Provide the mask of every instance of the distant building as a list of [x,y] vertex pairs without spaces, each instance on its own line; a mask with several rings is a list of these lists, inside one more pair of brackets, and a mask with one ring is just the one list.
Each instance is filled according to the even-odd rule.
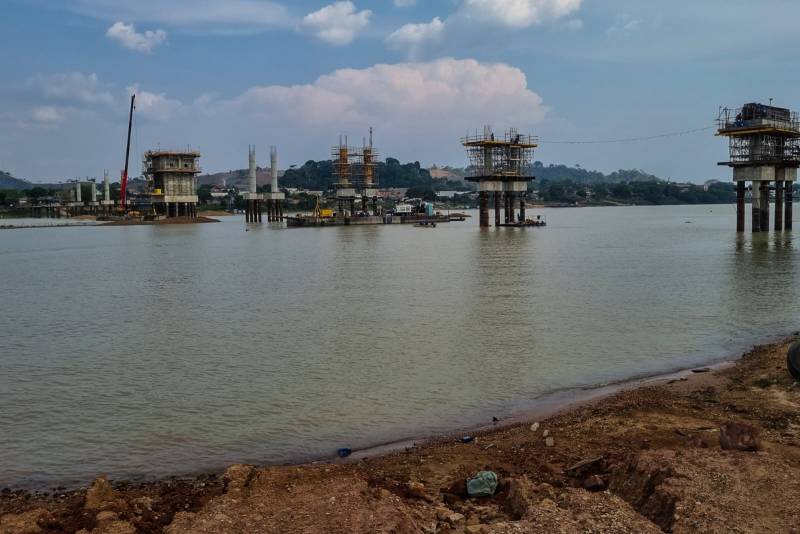
[[379,198],[386,200],[394,200],[398,201],[403,199],[405,196],[408,188],[386,188],[388,189],[383,189],[378,192]]

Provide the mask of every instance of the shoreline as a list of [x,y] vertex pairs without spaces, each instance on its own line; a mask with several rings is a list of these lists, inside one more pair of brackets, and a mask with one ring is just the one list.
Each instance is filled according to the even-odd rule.
[[[703,368],[718,370],[735,365],[749,351],[778,343],[784,343],[800,335],[800,331],[766,337],[763,342],[753,345],[744,345],[738,349],[732,349],[719,356],[701,360],[691,366],[640,374],[608,382],[553,390],[523,401],[518,399],[496,414],[501,418],[496,422],[486,422],[486,418],[475,416],[473,423],[458,425],[441,424],[442,429],[414,436],[403,436],[352,449],[351,455],[344,459],[337,458],[335,449],[326,455],[297,456],[283,461],[255,461],[253,465],[266,468],[277,467],[351,463],[445,440],[452,440],[467,435],[496,430],[530,420],[549,418],[605,399],[619,393],[662,383],[692,375],[694,369]],[[196,478],[221,475],[229,465],[235,464],[237,460],[231,459],[216,467],[193,469],[165,474],[127,473],[113,479],[128,484],[156,484],[171,480],[190,480]],[[52,479],[46,482],[27,482],[4,486],[0,481],[0,491],[6,489],[36,493],[47,492],[59,487],[67,491],[84,489],[88,482],[79,482],[60,479]]]
[[[549,530],[545,521],[552,516],[559,527],[572,524],[613,532],[690,531],[714,524],[711,530],[738,524],[765,525],[764,532],[800,522],[800,507],[777,498],[800,487],[800,388],[785,370],[785,349],[797,334],[780,341],[758,346],[734,359],[721,361],[698,373],[688,369],[594,388],[586,395],[471,430],[474,442],[458,443],[455,433],[381,445],[355,452],[345,460],[319,460],[301,464],[254,467],[234,464],[223,473],[142,482],[96,480],[90,488],[46,494],[22,490],[4,490],[0,495],[0,528],[18,521],[52,522],[63,531],[76,532],[79,526],[94,534],[110,533],[124,523],[134,529],[125,532],[370,532],[380,525],[396,525],[399,532],[419,532],[423,525],[439,526],[441,532],[513,532],[509,526]],[[729,420],[755,426],[763,444],[758,453],[720,450],[718,426]],[[483,468],[497,471],[504,481],[495,498],[478,502],[458,494],[458,481]],[[735,476],[741,471],[753,470],[772,481],[754,496],[750,476]],[[723,473],[731,479],[718,488],[708,478]],[[147,498],[150,512],[138,510],[135,503]],[[572,471],[581,460],[588,461],[579,475]],[[727,503],[742,511],[735,513],[722,506]],[[363,517],[364,509],[373,513],[369,521]],[[536,420],[542,428],[528,428]],[[287,505],[296,512],[286,516]],[[589,464],[591,474],[582,471]]]

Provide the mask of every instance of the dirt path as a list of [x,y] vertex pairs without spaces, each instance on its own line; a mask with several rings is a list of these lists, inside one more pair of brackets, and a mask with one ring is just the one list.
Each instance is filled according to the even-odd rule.
[[[551,532],[800,532],[800,387],[785,370],[786,342],[753,350],[731,367],[620,393],[539,422],[527,422],[477,433],[477,440],[466,444],[444,439],[390,454],[350,463],[271,467],[232,466],[222,475],[141,485],[111,484],[100,478],[87,490],[47,495],[5,491],[0,497],[0,533],[84,532],[114,534],[141,532],[194,533],[250,533],[457,532],[482,533]],[[464,479],[483,469],[496,472],[501,480],[493,498],[467,499]],[[723,450],[721,441],[739,446],[758,450]],[[758,434],[758,444],[750,441],[749,429]]]

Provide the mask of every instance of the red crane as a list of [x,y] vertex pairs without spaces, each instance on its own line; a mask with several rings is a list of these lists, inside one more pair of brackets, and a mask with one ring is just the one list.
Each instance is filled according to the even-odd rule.
[[128,178],[129,158],[131,138],[132,122],[135,100],[135,93],[131,97],[128,129],[126,149],[125,162],[124,170],[122,171],[121,180],[120,198],[123,212],[127,212],[126,196],[127,182]]

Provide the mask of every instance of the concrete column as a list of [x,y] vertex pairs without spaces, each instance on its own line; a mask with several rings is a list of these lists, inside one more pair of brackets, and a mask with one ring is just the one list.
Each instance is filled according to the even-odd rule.
[[260,201],[257,201],[258,205],[257,213],[258,215],[258,221],[259,223],[263,222],[262,217],[262,209]]
[[509,222],[513,224],[513,222],[514,224],[516,219],[515,214],[515,194],[514,192],[510,192],[508,193],[509,197],[509,204],[510,208],[509,213]]
[[784,181],[775,181],[775,212],[774,227],[775,231],[783,231],[783,211]]
[[793,197],[793,182],[789,181],[785,181],[785,202],[784,225],[785,230],[792,230],[792,219]]
[[770,222],[770,208],[769,189],[770,181],[763,181],[761,184],[761,230],[769,232]]
[[740,181],[736,183],[737,199],[737,232],[745,232],[745,191],[746,185],[744,181]]
[[754,181],[752,184],[752,202],[751,206],[752,218],[752,232],[761,232],[761,218],[760,207],[761,205],[760,182]]
[[495,224],[496,228],[500,226],[501,210],[501,197],[502,193],[498,192],[494,192],[494,204]]
[[524,224],[526,220],[526,201],[527,193],[522,193],[520,197],[520,207],[519,222]]
[[479,194],[479,223],[480,227],[489,227],[488,199],[488,193],[482,190]]

